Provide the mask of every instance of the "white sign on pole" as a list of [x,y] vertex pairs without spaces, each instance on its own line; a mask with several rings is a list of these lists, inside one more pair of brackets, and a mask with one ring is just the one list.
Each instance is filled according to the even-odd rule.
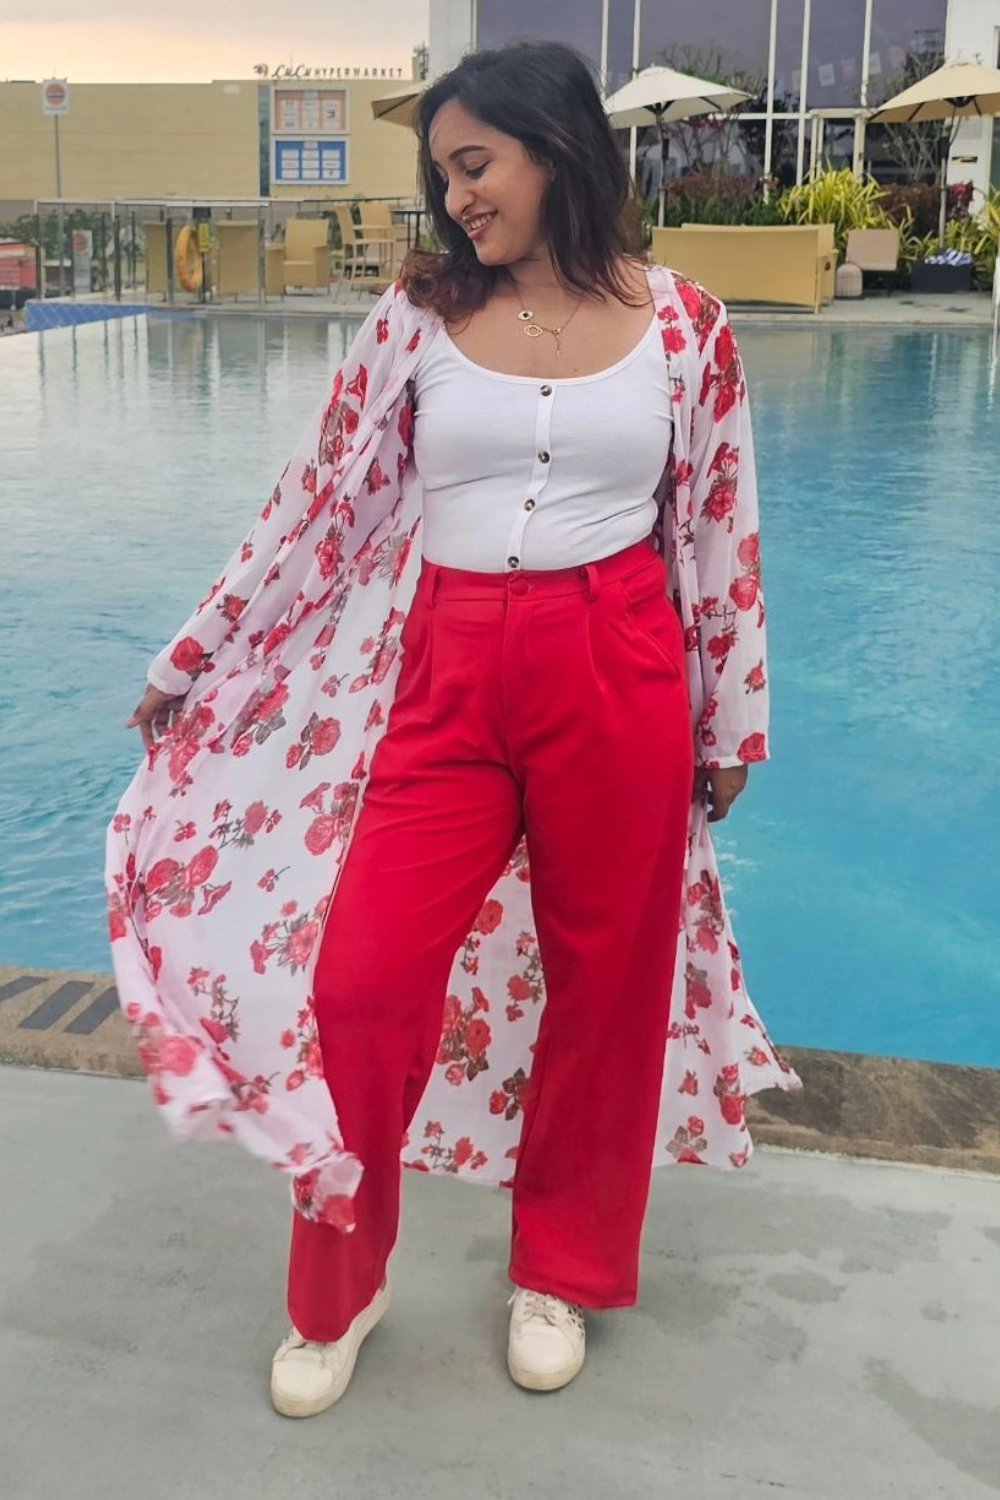
[[67,83],[61,80],[45,80],[42,87],[43,114],[54,116],[63,116],[69,114],[69,91]]

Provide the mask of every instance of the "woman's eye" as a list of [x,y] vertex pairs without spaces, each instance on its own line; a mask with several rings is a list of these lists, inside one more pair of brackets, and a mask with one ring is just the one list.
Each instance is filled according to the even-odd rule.
[[471,178],[476,179],[482,176],[485,171],[488,164],[485,163],[477,168],[471,168],[467,170],[467,175]]

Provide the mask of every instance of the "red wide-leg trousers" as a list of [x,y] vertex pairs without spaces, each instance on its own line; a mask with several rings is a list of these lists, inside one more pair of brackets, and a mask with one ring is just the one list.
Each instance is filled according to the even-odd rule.
[[676,952],[693,769],[693,746],[682,627],[666,592],[664,563],[648,541],[589,566],[549,572],[474,573],[425,563],[403,634],[404,657],[397,689],[325,930],[315,977],[315,1003],[324,1064],[345,1144],[364,1163],[353,1234],[293,1216],[288,1302],[292,1323],[309,1340],[336,1341],[381,1284],[398,1231],[402,1143],[436,1061],[449,976],[459,948],[522,835],[527,839],[534,916],[546,988],[514,1179],[511,1280],[592,1308],[628,1305],[636,1300],[641,1229],[648,1197]]

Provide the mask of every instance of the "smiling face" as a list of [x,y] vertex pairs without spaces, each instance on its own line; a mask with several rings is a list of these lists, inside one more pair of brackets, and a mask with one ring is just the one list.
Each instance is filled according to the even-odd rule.
[[431,124],[428,140],[435,170],[441,180],[447,213],[466,231],[483,266],[510,266],[548,253],[542,226],[542,202],[552,178],[552,169],[535,161],[519,140],[483,123],[454,97],[441,106]]

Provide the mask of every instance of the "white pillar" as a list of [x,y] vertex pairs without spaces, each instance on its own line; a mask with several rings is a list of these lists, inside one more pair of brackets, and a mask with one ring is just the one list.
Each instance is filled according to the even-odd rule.
[[767,90],[766,105],[765,145],[763,171],[765,181],[764,192],[765,201],[769,196],[767,181],[771,174],[773,138],[774,94],[778,16],[778,0],[771,0]]
[[804,176],[805,142],[808,100],[807,95],[808,85],[809,53],[811,37],[811,18],[812,0],[804,0],[800,90],[796,174],[796,182],[801,185]]
[[[869,98],[870,63],[873,9],[873,0],[866,0],[864,28],[860,94],[859,102],[862,112],[867,111]],[[864,168],[864,155],[866,120],[866,113],[860,113],[855,120],[853,169],[856,176],[860,176]]]
[[815,176],[822,162],[822,153],[824,144],[825,122],[819,115],[814,115],[812,121],[812,129],[810,153],[810,174]]
[[[634,0],[633,46],[632,69],[634,77],[640,68],[641,17],[642,0]],[[637,128],[633,126],[630,131],[630,172],[634,181],[636,176],[637,164]]]
[[602,92],[606,94],[609,92],[608,75],[608,54],[609,34],[610,0],[603,0],[602,13],[600,59],[600,77]]

